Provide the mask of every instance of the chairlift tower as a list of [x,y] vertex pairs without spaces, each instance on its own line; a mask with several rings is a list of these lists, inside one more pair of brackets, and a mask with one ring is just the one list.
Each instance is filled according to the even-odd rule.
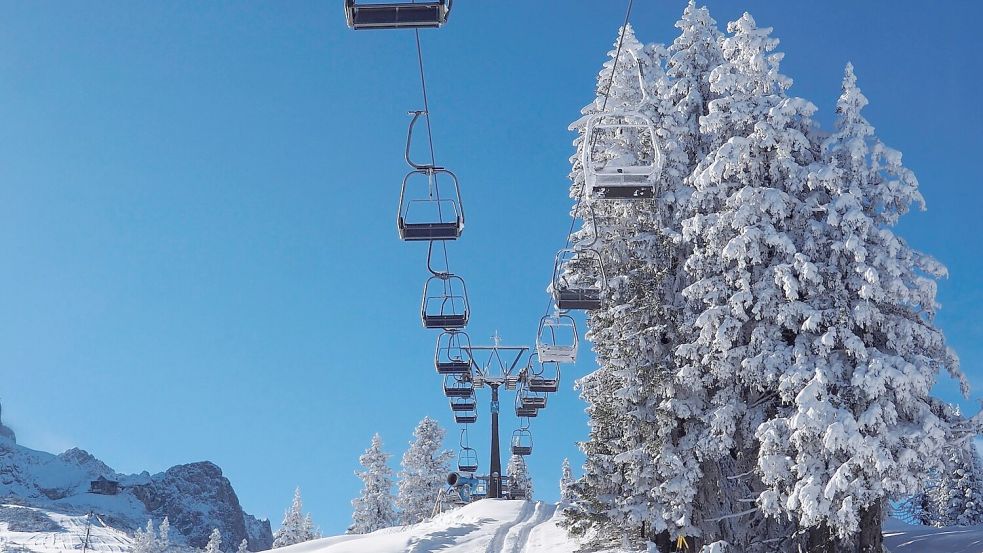
[[480,346],[472,346],[468,344],[464,348],[471,360],[473,369],[472,379],[475,389],[488,387],[491,391],[490,411],[491,419],[491,439],[488,490],[488,498],[502,498],[502,468],[500,450],[499,425],[499,414],[500,408],[499,391],[502,386],[507,390],[516,390],[520,378],[516,371],[524,354],[530,350],[529,346],[507,346],[501,344],[501,338],[496,330],[492,345]]

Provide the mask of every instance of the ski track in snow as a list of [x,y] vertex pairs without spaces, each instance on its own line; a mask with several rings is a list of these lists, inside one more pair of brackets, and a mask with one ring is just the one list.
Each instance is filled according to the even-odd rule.
[[[519,528],[511,542],[512,547],[509,550],[513,553],[522,553],[526,551],[530,534],[534,528],[551,519],[555,511],[555,507],[542,502],[536,502],[533,515],[528,521],[518,526],[513,526],[513,529]],[[506,543],[509,543],[509,538],[513,536],[511,531],[506,537]]]
[[486,549],[486,553],[501,553],[504,549],[505,540],[512,529],[530,519],[535,510],[533,501],[526,501],[516,519],[509,524],[502,525],[494,534]]

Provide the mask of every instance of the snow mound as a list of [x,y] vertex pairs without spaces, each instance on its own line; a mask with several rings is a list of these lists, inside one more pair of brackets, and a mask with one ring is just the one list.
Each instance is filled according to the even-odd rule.
[[445,553],[501,552],[508,553],[572,553],[580,547],[579,543],[567,537],[566,532],[556,526],[561,514],[556,505],[542,502],[484,499],[455,510],[443,513],[428,521],[413,525],[389,528],[362,535],[345,535],[325,538],[275,550],[279,553],[418,553],[434,551]]
[[[333,536],[274,550],[278,553],[423,553],[428,552],[453,553],[575,553],[583,544],[567,535],[566,531],[556,525],[562,515],[558,505],[541,502],[485,499],[443,514],[423,523],[384,529],[369,534]],[[891,519],[885,525],[885,542],[892,553],[983,553],[983,527],[930,528],[921,526],[909,526]]]

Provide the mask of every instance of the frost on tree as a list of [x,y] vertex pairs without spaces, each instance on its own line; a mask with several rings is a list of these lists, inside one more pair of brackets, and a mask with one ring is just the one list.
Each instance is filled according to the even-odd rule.
[[815,213],[799,251],[802,261],[774,277],[784,295],[808,306],[790,314],[799,327],[790,341],[798,362],[780,376],[779,390],[786,407],[757,431],[763,445],[759,465],[770,489],[760,496],[760,505],[773,515],[790,510],[803,526],[826,525],[843,540],[876,523],[879,530],[881,510],[886,500],[897,500],[919,491],[932,473],[944,472],[946,450],[969,439],[968,424],[956,410],[929,395],[941,371],[946,371],[968,389],[957,359],[935,324],[937,279],[945,275],[945,268],[932,258],[909,247],[892,229],[912,204],[925,207],[914,176],[901,162],[901,154],[881,144],[860,112],[868,101],[857,87],[852,67],[848,64],[838,105],[835,132],[823,142],[822,157],[808,174]]
[[222,539],[220,531],[216,527],[211,533],[208,541],[202,553],[221,553],[221,545]]
[[382,440],[379,434],[374,434],[371,445],[359,459],[364,470],[355,473],[363,482],[361,495],[352,501],[353,508],[352,523],[346,531],[350,534],[364,534],[395,525],[397,519],[392,492],[392,471],[388,464],[389,454],[382,451]]
[[514,499],[532,499],[533,495],[533,484],[524,457],[517,455],[512,455],[507,466],[508,486],[510,497]]
[[396,502],[402,524],[414,524],[429,518],[434,510],[434,506],[446,481],[450,469],[449,465],[454,456],[452,451],[444,449],[443,444],[445,433],[436,420],[426,416],[414,430],[414,439],[403,456],[401,464],[402,468],[398,476],[398,492]]
[[304,542],[322,537],[314,525],[310,516],[303,513],[303,505],[300,488],[296,487],[294,497],[290,508],[286,510],[284,517],[279,529],[274,534],[273,548],[277,548]]
[[166,516],[159,526],[159,531],[155,530],[152,520],[148,520],[146,527],[143,529],[138,528],[135,533],[132,549],[132,553],[166,553],[170,550],[169,531],[169,521]]
[[568,458],[564,458],[561,468],[561,478],[559,483],[560,489],[560,500],[565,503],[570,502],[572,498],[572,487],[575,481],[573,477],[571,467]]
[[[583,476],[574,483],[563,523],[572,533],[604,540],[654,541],[661,552],[680,536],[697,549],[726,543],[742,551],[793,550],[805,544],[835,548],[838,540],[855,540],[865,550],[879,549],[882,504],[916,493],[929,476],[940,473],[946,443],[962,444],[980,426],[929,395],[941,370],[964,384],[957,361],[934,324],[936,282],[945,269],[898,238],[892,229],[911,204],[921,205],[916,181],[897,153],[878,141],[859,111],[866,103],[849,68],[833,133],[823,132],[813,120],[814,104],[787,94],[792,81],[781,73],[777,39],[745,13],[722,36],[706,9],[690,2],[677,26],[682,33],[669,48],[641,45],[627,26],[619,60],[613,49],[599,77],[597,97],[570,128],[579,132],[572,162],[571,193],[581,226],[573,236],[573,245],[597,250],[605,266],[604,307],[586,315],[599,368],[577,382],[591,419]],[[666,161],[653,199],[613,202],[584,197],[584,122],[600,109],[641,109],[656,124],[656,141]],[[613,158],[649,148],[646,136],[625,131],[595,155]],[[637,86],[637,67],[643,68],[643,96]]]

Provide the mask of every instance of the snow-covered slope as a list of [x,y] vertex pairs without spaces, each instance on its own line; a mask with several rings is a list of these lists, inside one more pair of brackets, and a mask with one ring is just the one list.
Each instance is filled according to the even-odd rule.
[[[345,535],[326,538],[275,550],[279,553],[419,553],[430,552],[451,553],[574,553],[583,545],[556,525],[561,515],[556,505],[542,502],[497,500],[486,499],[440,515],[429,521],[415,525],[391,528],[364,535]],[[887,544],[893,553],[983,553],[983,527],[936,529],[909,526],[890,520],[885,530]]]
[[0,521],[0,552],[19,551],[34,553],[52,553],[79,550],[88,535],[87,551],[98,553],[121,553],[129,550],[132,540],[127,534],[110,526],[100,516],[76,515],[67,515],[42,509],[9,505],[0,505],[0,510],[3,514],[3,521]]

